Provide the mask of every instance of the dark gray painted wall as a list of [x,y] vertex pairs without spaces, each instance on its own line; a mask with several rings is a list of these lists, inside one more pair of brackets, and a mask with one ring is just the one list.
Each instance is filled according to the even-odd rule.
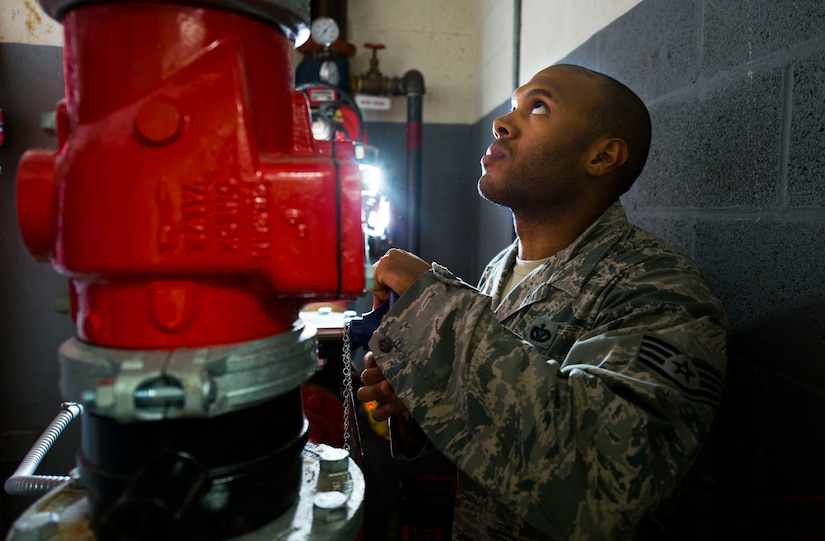
[[[423,128],[421,195],[421,206],[425,218],[419,226],[421,243],[420,256],[426,260],[440,263],[470,283],[475,284],[487,262],[514,238],[511,214],[508,209],[497,206],[484,200],[478,195],[477,183],[480,173],[480,159],[493,139],[491,127],[494,119],[509,110],[509,100],[474,125],[426,124]],[[404,205],[407,179],[406,162],[406,125],[389,123],[368,123],[367,130],[370,144],[381,149],[380,159],[391,198]],[[409,250],[403,232],[392,245]],[[403,215],[398,215],[397,219],[403,223]]]
[[[422,129],[420,208],[423,218],[419,226],[420,256],[428,261],[436,261],[462,276],[474,275],[476,269],[469,250],[474,238],[473,218],[477,199],[476,183],[479,173],[479,165],[466,157],[472,154],[472,127],[468,125],[436,124],[425,124]],[[380,149],[380,162],[391,202],[395,210],[394,216],[400,223],[391,246],[410,250],[404,228],[408,227],[403,210],[407,200],[407,124],[389,123],[367,123],[368,143]]]
[[[15,195],[16,166],[20,155],[29,148],[54,148],[56,142],[40,128],[40,113],[53,111],[57,100],[63,95],[62,49],[57,47],[0,43],[0,106],[3,110],[4,142],[0,149],[0,473],[3,481],[11,475],[22,458],[58,411],[61,398],[58,389],[59,372],[56,353],[60,344],[73,335],[74,329],[67,315],[56,310],[56,304],[66,301],[67,283],[53,271],[50,265],[36,262],[25,248],[18,228]],[[79,444],[79,425],[75,422],[64,434],[37,472],[65,475],[74,465],[73,453]],[[0,490],[0,533],[4,534],[11,518],[31,504],[32,498],[10,497]]]

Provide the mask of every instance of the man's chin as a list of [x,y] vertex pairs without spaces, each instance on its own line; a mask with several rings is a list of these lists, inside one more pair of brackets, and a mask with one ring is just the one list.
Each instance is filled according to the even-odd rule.
[[484,199],[495,204],[500,205],[500,197],[497,197],[496,190],[492,187],[493,180],[483,173],[477,184],[477,189],[480,196]]

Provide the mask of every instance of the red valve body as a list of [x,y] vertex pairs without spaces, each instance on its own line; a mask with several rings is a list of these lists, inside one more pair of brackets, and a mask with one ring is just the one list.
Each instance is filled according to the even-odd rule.
[[47,260],[69,281],[78,338],[97,345],[120,348],[161,349],[241,342],[279,333],[291,328],[301,305],[311,300],[356,298],[364,288],[364,244],[361,223],[361,179],[352,143],[314,141],[306,98],[292,88],[291,43],[281,31],[256,20],[222,10],[152,2],[121,2],[78,6],[63,17],[66,97],[57,107],[58,151],[32,150],[23,155],[18,172],[18,214],[24,241],[35,256]]

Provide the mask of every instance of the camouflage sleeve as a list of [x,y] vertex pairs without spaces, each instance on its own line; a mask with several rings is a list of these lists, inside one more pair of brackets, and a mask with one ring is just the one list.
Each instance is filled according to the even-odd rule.
[[563,535],[574,523],[578,532],[600,537],[630,528],[672,491],[695,458],[718,401],[724,367],[724,317],[718,303],[703,300],[704,293],[678,283],[668,288],[667,277],[657,277],[663,288],[648,288],[633,284],[616,288],[600,300],[599,320],[575,341],[564,359],[552,359],[496,321],[489,298],[434,264],[434,271],[421,276],[388,313],[369,344],[381,369],[434,445],[494,498],[539,530]]

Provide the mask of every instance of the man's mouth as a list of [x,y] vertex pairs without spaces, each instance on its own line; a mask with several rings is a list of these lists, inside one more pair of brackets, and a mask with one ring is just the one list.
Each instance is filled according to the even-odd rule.
[[485,156],[491,156],[496,159],[505,157],[505,152],[498,143],[494,142],[488,148],[486,152]]
[[498,143],[492,143],[488,148],[484,156],[480,160],[482,167],[486,169],[489,164],[495,161],[505,158],[506,154],[504,150],[500,147]]

